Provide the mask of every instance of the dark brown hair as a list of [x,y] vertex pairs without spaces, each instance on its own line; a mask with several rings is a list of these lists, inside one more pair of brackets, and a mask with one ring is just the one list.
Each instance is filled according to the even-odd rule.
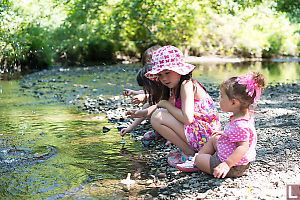
[[144,76],[149,71],[151,71],[153,66],[152,63],[148,63],[141,69],[140,69],[137,75],[137,82],[139,86],[143,87],[143,89],[145,94],[149,94],[149,98],[148,101],[150,105],[154,105],[154,104],[158,103],[161,98],[162,91],[161,88],[161,83],[157,81],[153,81]]
[[[222,89],[226,94],[230,100],[235,99],[239,100],[241,104],[241,109],[249,108],[250,105],[254,103],[254,100],[256,96],[256,90],[251,97],[246,91],[246,85],[244,84],[239,84],[237,79],[239,78],[237,77],[232,77],[227,80],[223,82],[220,86],[220,90]],[[263,91],[265,86],[265,82],[264,77],[262,74],[255,72],[254,71],[252,78],[252,80],[256,80],[257,84],[257,87],[261,88],[262,93]]]

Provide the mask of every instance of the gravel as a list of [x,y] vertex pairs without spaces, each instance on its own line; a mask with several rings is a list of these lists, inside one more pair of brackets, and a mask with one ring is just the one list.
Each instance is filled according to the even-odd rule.
[[[181,172],[167,164],[167,156],[170,151],[176,147],[172,145],[168,146],[164,145],[166,141],[162,138],[150,142],[142,140],[142,136],[150,127],[149,123],[142,124],[133,132],[133,136],[148,150],[148,163],[151,168],[149,175],[156,178],[154,180],[155,187],[159,190],[154,194],[149,193],[142,197],[148,199],[231,199],[286,199],[286,184],[300,184],[300,125],[300,115],[299,111],[300,103],[300,83],[296,84],[278,84],[269,86],[261,97],[255,109],[256,123],[256,127],[258,136],[257,153],[257,159],[251,166],[248,174],[242,177],[234,178],[217,179],[209,175],[202,172],[188,173]],[[133,108],[129,101],[121,97],[117,97],[109,100],[115,105],[120,105],[112,109],[105,111],[110,122],[120,127],[124,127],[131,123],[133,119],[127,119],[124,115],[125,110]],[[220,112],[220,117],[223,128],[227,121],[230,113]],[[87,103],[83,106],[88,110],[93,110],[88,106],[96,104]],[[216,90],[214,96],[216,103],[217,101]]]

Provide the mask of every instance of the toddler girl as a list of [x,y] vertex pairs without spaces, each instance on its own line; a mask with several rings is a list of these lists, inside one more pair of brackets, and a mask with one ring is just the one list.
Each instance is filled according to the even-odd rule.
[[[143,109],[145,109],[152,105],[156,104],[159,100],[161,97],[160,87],[161,87],[159,83],[146,78],[145,75],[148,71],[152,70],[152,64],[148,63],[141,69],[139,71],[137,75],[137,82],[139,86],[143,88],[143,92],[147,97],[144,101]],[[146,119],[146,117],[136,118],[135,120],[131,125],[126,128],[124,128],[120,131],[120,135],[123,137],[126,133],[130,132],[144,120]],[[146,139],[150,139],[147,137],[154,137],[158,134],[156,133],[152,133],[155,131],[150,131],[146,133],[145,132],[144,138]]]
[[250,162],[255,160],[256,154],[255,148],[257,141],[257,137],[254,125],[254,114],[249,108],[260,96],[265,84],[263,75],[259,73],[250,72],[246,75],[237,77],[233,77],[223,82],[220,87],[220,107],[225,112],[232,112],[233,114],[230,118],[229,122],[225,128],[224,133],[215,134],[199,152],[195,159],[196,167],[190,168],[185,166],[186,163],[181,165],[178,165],[177,168],[183,171],[194,171],[201,170],[218,178],[231,177],[237,177],[245,174],[250,165]]
[[158,81],[163,85],[162,90],[162,99],[155,105],[150,107],[145,111],[139,111],[127,113],[132,117],[151,115],[151,122],[152,126],[159,134],[179,148],[180,149],[169,153],[168,162],[169,164],[174,167],[179,163],[184,163],[189,156],[193,156],[204,144],[214,132],[219,131],[220,127],[218,113],[213,101],[203,86],[203,85],[192,78],[192,71],[194,70],[195,66],[188,64],[184,62],[182,52],[177,48],[173,46],[164,46],[154,52],[152,57],[153,69],[146,73],[146,77],[154,81]]

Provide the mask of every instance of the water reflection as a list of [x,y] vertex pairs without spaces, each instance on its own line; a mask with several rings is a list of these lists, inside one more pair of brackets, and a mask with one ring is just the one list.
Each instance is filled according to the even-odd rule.
[[[102,196],[109,195],[116,190],[92,194],[85,191],[88,183],[104,180],[114,180],[112,184],[118,185],[121,179],[125,177],[128,172],[134,172],[135,167],[127,167],[132,165],[133,160],[120,153],[122,148],[120,133],[115,129],[111,129],[108,133],[103,133],[103,126],[110,125],[102,117],[100,122],[95,116],[87,113],[78,111],[76,107],[61,105],[57,103],[49,104],[43,104],[43,100],[24,96],[20,92],[18,82],[14,81],[6,82],[0,82],[0,86],[3,90],[0,100],[0,104],[5,106],[0,106],[0,129],[1,151],[10,151],[6,158],[2,157],[2,161],[10,159],[19,163],[11,163],[13,169],[8,171],[0,170],[0,190],[1,196],[10,199],[56,199],[60,198],[71,199],[76,199],[81,196],[83,198],[96,195]],[[142,152],[140,145],[136,142],[126,138],[127,142],[126,146],[128,150],[138,155]],[[40,159],[39,155],[50,155],[44,150],[51,146],[55,150],[55,154],[44,159]],[[26,160],[20,165],[19,158],[27,158],[32,157],[39,159],[42,162],[30,162]]]
[[256,62],[252,63],[233,63],[209,65],[205,65],[195,64],[199,67],[194,71],[193,76],[197,78],[204,83],[208,82],[209,83],[220,83],[224,80],[232,76],[236,76],[240,75],[245,74],[250,70],[255,71],[262,73],[265,77],[268,83],[276,83],[280,82],[285,83],[290,83],[300,81],[300,64],[297,62],[284,63],[274,62]]

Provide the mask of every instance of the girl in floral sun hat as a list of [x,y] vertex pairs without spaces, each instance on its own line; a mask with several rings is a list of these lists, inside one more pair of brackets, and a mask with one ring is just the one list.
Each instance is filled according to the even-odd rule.
[[151,123],[153,128],[162,136],[178,147],[180,149],[170,152],[168,159],[168,163],[174,167],[178,164],[185,162],[190,156],[194,156],[195,152],[200,150],[201,148],[208,140],[213,133],[220,131],[220,124],[217,110],[213,101],[209,94],[205,90],[204,86],[192,78],[192,71],[196,68],[193,65],[185,63],[182,52],[177,48],[173,46],[163,46],[153,53],[152,60],[153,67],[151,71],[147,72],[145,76],[150,79],[156,81],[160,81],[162,84],[162,98],[156,105],[152,106],[145,110],[128,112],[129,117],[151,116]]

